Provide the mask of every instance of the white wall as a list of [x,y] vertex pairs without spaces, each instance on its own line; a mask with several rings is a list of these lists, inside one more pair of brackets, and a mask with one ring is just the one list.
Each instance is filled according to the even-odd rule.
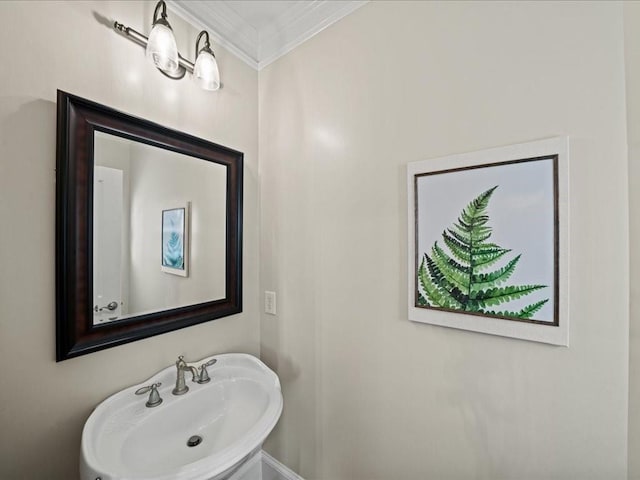
[[[221,48],[215,48],[225,88],[217,93],[204,92],[187,80],[173,81],[164,77],[144,59],[144,49],[113,32],[109,23],[114,19],[148,34],[155,2],[114,1],[4,2],[0,3],[0,57],[3,66],[0,81],[0,218],[2,223],[0,239],[0,362],[3,371],[0,392],[0,479],[75,479],[77,475],[81,429],[92,408],[109,394],[143,380],[175,361],[178,353],[193,361],[216,352],[237,351],[259,353],[258,287],[257,263],[258,243],[257,73]],[[156,122],[245,152],[244,189],[244,313],[66,361],[55,363],[54,269],[56,94],[58,88]],[[170,13],[180,50],[190,57],[197,31]]]
[[[371,2],[260,72],[261,288],[278,292],[278,315],[261,317],[261,357],[278,371],[283,383],[285,406],[282,420],[266,446],[269,452],[308,479],[354,480],[397,479],[623,479],[627,471],[628,317],[628,201],[622,4],[605,2]],[[406,311],[406,163],[558,135],[571,136],[570,207],[570,349],[408,322]]]
[[640,407],[640,335],[640,256],[637,248],[640,242],[640,87],[640,2],[625,2],[624,11],[626,84],[629,156],[629,185],[630,209],[629,214],[630,236],[630,315],[629,360],[629,435],[628,447],[629,479],[640,479]]

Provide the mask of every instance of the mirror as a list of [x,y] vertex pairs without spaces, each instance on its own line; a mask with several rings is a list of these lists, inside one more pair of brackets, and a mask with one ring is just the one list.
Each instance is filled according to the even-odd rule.
[[241,312],[242,153],[128,115],[84,99],[58,91],[58,118],[56,254],[57,361],[236,313]]

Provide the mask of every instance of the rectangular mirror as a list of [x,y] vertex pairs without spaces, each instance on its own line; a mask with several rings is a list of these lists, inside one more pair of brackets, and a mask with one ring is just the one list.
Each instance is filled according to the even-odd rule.
[[59,91],[58,112],[56,290],[57,304],[57,360],[64,359],[240,312],[241,300],[242,153],[161,126]]

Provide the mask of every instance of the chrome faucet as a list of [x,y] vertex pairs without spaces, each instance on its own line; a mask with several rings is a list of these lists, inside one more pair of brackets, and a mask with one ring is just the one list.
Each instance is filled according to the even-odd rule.
[[203,384],[210,381],[210,377],[206,368],[213,365],[218,361],[216,359],[212,359],[198,367],[188,364],[184,360],[184,356],[179,356],[176,364],[177,372],[176,385],[172,392],[175,395],[181,395],[188,392],[189,388],[186,384],[185,375],[186,370],[192,372],[192,382]]
[[186,384],[185,377],[185,372],[189,370],[192,374],[192,381],[196,382],[196,378],[198,374],[196,367],[188,365],[184,360],[184,358],[181,354],[176,362],[177,374],[176,385],[172,392],[175,395],[182,395],[188,392],[189,388]]

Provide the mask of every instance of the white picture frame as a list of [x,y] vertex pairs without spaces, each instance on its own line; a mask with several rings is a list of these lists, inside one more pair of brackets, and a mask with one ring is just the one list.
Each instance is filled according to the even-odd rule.
[[408,317],[411,321],[564,346],[569,346],[568,278],[568,201],[569,141],[566,136],[409,163],[407,167],[408,209]]

